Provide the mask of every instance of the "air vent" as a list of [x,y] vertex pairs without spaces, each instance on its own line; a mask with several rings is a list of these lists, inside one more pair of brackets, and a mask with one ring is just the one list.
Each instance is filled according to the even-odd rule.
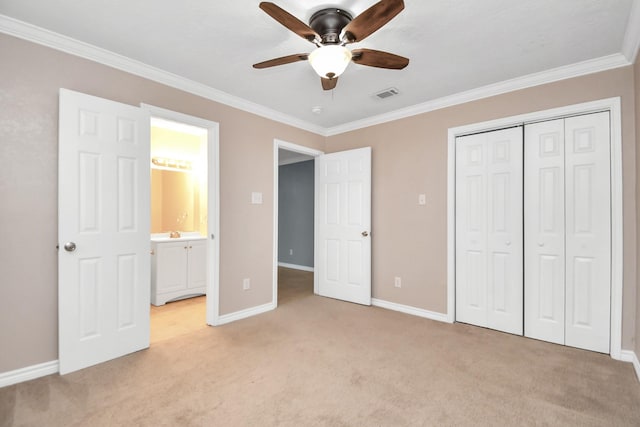
[[389,88],[375,94],[375,96],[379,99],[386,99],[393,96],[398,95],[399,93],[398,89],[394,88]]

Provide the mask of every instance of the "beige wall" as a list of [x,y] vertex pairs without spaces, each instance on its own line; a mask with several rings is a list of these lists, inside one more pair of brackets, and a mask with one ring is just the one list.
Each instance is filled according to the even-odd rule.
[[[133,105],[142,102],[215,121],[220,124],[221,238],[220,281],[221,315],[270,302],[272,294],[273,139],[277,138],[319,149],[325,148],[323,137],[247,113],[98,64],[4,35],[0,35],[0,51],[2,55],[0,70],[0,167],[0,224],[3,243],[0,247],[0,277],[2,293],[0,300],[0,373],[57,359],[57,191],[57,149],[58,89],[62,87]],[[251,191],[264,192],[264,205],[250,205]],[[243,277],[251,277],[252,289],[244,292],[241,285]]]
[[[441,313],[447,312],[447,135],[448,128],[593,100],[618,96],[622,97],[624,198],[624,264],[623,349],[633,348],[635,335],[636,273],[635,130],[635,110],[633,88],[633,67],[627,67],[593,75],[567,80],[480,100],[327,138],[326,153],[366,146],[372,146],[373,194],[373,258],[372,263],[373,297]],[[427,206],[419,206],[417,201],[419,193],[426,193]],[[393,288],[393,276],[402,276],[402,288]]]

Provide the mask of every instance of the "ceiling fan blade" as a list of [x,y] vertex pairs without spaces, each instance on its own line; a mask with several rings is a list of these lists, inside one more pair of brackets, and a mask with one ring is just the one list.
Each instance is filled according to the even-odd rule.
[[352,61],[358,64],[380,68],[391,69],[404,69],[409,63],[409,59],[401,56],[381,51],[369,49],[356,49],[352,51]]
[[299,61],[304,61],[308,59],[308,54],[303,53],[301,54],[295,54],[282,57],[276,58],[258,63],[254,64],[253,67],[257,69],[261,69],[276,66],[282,65]]
[[313,43],[316,40],[321,40],[320,36],[311,28],[297,18],[273,3],[271,2],[261,2],[259,5],[260,8],[274,19],[287,28],[301,37]]
[[401,0],[381,0],[353,19],[344,29],[344,35],[343,42],[349,43],[360,42],[383,26],[404,9],[404,2]]
[[335,77],[331,79],[323,78],[321,78],[322,88],[325,90],[331,90],[335,88],[337,84],[338,78],[339,77]]

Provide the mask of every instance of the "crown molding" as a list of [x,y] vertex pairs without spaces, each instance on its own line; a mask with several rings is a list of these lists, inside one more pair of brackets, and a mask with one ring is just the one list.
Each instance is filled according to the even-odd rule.
[[322,127],[263,106],[191,80],[115,53],[39,27],[4,15],[0,14],[0,32],[83,58],[181,90],[241,110],[272,120],[326,137],[326,129]]
[[388,122],[421,114],[432,111],[494,96],[514,91],[563,80],[630,65],[630,61],[623,55],[618,53],[532,74],[488,85],[467,91],[433,100],[387,113],[329,128],[325,131],[327,136],[331,136]]
[[0,32],[77,56],[169,86],[241,110],[322,136],[328,137],[436,110],[535,86],[603,71],[633,64],[640,45],[640,0],[634,0],[625,35],[622,52],[524,76],[489,85],[378,115],[328,128],[313,124],[202,84],[148,65],[141,62],[7,16],[0,14]]
[[632,65],[636,60],[640,46],[640,0],[633,0],[626,29],[622,46],[622,53]]

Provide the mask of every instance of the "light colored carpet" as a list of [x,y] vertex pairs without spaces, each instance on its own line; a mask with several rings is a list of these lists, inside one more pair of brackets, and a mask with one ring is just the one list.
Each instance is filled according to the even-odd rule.
[[408,426],[454,425],[572,425],[589,426],[640,425],[640,388],[631,364],[611,360],[609,356],[532,340],[462,324],[444,324],[378,308],[366,307],[312,295],[312,274],[282,269],[279,308],[274,311],[217,328],[209,327],[159,342],[147,350],[62,377],[55,375],[0,389],[0,425],[5,426]]
[[206,321],[206,296],[201,296],[168,303],[162,306],[155,306],[151,305],[150,316],[150,345],[152,346],[161,341],[192,333],[198,330],[207,328]]

